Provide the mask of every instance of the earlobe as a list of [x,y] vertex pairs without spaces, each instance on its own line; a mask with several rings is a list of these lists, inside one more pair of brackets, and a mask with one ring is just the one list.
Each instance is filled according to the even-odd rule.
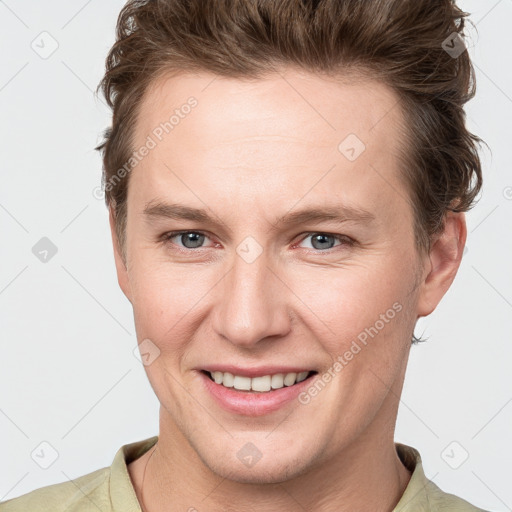
[[433,312],[451,285],[456,275],[460,265],[467,235],[465,213],[448,212],[445,219],[445,227],[442,233],[435,239],[430,250],[428,270],[420,285],[420,292],[418,298],[418,318],[427,316]]
[[132,302],[127,266],[122,256],[121,250],[115,227],[115,222],[113,209],[110,205],[109,210],[109,220],[113,249],[118,282],[121,289],[129,301]]

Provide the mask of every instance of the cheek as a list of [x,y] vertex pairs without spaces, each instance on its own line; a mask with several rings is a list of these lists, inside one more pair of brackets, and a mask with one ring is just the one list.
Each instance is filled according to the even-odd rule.
[[207,272],[202,272],[189,266],[172,265],[168,262],[163,262],[156,259],[145,259],[141,257],[138,261],[134,261],[130,273],[130,281],[132,290],[134,315],[138,339],[150,338],[159,348],[162,352],[171,351],[175,354],[181,343],[183,345],[198,326],[201,301],[212,287],[215,281],[211,283]]
[[[411,264],[403,254],[387,250],[365,255],[337,266],[316,266],[301,264],[278,270],[287,286],[283,286],[281,294],[278,288],[273,299],[281,308],[290,309],[299,319],[299,325],[321,344],[325,352],[335,357],[349,350],[353,341],[358,340],[360,345],[368,344],[378,335],[379,339],[390,337],[403,338],[410,318],[405,313],[413,305],[407,296],[414,278]],[[136,328],[139,341],[149,337],[164,353],[169,352],[174,358],[180,351],[184,352],[188,341],[193,339],[209,314],[229,293],[219,296],[213,289],[223,285],[220,281],[225,271],[223,267],[208,265],[171,263],[163,254],[148,247],[135,247],[129,273]],[[393,350],[392,345],[380,343],[381,350]],[[213,296],[217,297],[217,302],[211,302]]]
[[322,376],[329,379],[331,391],[322,396],[322,400],[329,401],[333,409],[347,411],[344,419],[346,431],[354,428],[350,418],[359,417],[371,418],[379,408],[393,384],[401,373],[410,347],[410,332],[413,326],[414,302],[409,295],[413,279],[412,266],[406,274],[403,270],[394,271],[396,261],[391,257],[387,259],[380,255],[369,265],[333,270],[325,274],[325,279],[300,280],[301,286],[295,291],[315,314],[307,312],[302,316],[302,320],[330,358],[329,368],[323,368]]
[[311,267],[297,272],[289,278],[295,293],[302,303],[299,307],[303,311],[302,320],[307,323],[311,331],[318,335],[327,351],[332,354],[345,350],[352,340],[357,339],[364,341],[367,337],[384,336],[398,331],[403,333],[405,312],[411,306],[411,302],[407,296],[414,278],[410,270],[398,269],[393,258],[380,255],[369,259],[362,264],[354,262],[336,268],[318,269]]

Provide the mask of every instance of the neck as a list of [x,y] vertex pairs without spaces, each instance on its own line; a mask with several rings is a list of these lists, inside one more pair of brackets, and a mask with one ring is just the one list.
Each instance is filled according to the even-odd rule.
[[346,449],[292,480],[281,483],[263,484],[240,483],[217,475],[207,468],[188,443],[163,407],[160,416],[160,431],[157,445],[129,467],[136,492],[144,512],[156,512],[162,510],[199,510],[206,509],[212,512],[224,512],[226,503],[239,512],[255,511],[270,512],[300,508],[314,512],[346,512],[356,510],[363,512],[379,510],[391,512],[402,496],[410,478],[410,473],[402,464],[396,452],[393,437],[394,425],[380,425],[374,424]]

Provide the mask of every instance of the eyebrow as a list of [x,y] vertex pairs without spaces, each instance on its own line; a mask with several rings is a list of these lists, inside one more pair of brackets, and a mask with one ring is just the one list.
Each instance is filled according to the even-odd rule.
[[[274,230],[280,227],[289,227],[294,225],[325,221],[332,221],[340,223],[347,222],[355,222],[364,224],[368,224],[376,219],[374,214],[362,208],[343,205],[333,207],[315,207],[286,213],[282,216],[277,218],[270,230]],[[176,220],[188,220],[211,225],[216,224],[215,220],[205,209],[195,208],[180,204],[172,204],[159,201],[152,201],[146,205],[143,211],[144,216],[148,218],[164,218]]]

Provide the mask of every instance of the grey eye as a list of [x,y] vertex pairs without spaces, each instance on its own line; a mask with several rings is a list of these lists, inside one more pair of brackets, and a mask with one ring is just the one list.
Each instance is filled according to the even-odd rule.
[[353,239],[344,235],[332,234],[320,232],[309,233],[302,241],[301,244],[304,244],[305,240],[311,239],[311,247],[305,247],[307,248],[314,249],[321,252],[335,247],[342,246],[351,247],[354,243]]
[[322,234],[315,234],[311,236],[312,244],[313,248],[321,250],[324,249],[329,249],[333,247],[337,238],[332,235]]
[[184,247],[190,249],[199,248],[204,243],[205,235],[200,233],[192,232],[184,233],[174,236],[179,239],[183,246]]

